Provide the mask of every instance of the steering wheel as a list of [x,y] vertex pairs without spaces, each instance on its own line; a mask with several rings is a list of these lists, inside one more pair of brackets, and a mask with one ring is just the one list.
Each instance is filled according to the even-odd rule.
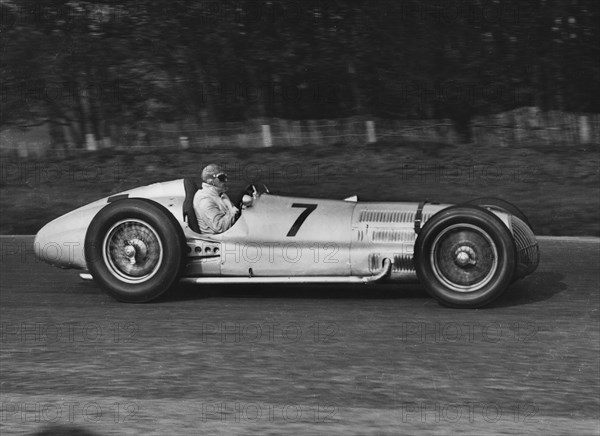
[[245,207],[243,204],[243,200],[245,195],[251,196],[254,200],[261,196],[264,193],[269,193],[269,189],[267,188],[265,184],[257,184],[251,183],[246,187],[242,193],[240,200],[238,209],[241,211]]

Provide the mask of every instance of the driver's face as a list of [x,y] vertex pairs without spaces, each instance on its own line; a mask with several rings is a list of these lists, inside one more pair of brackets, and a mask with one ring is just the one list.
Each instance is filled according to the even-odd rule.
[[224,173],[218,173],[220,174],[213,175],[212,182],[212,183],[217,189],[220,193],[226,192],[228,188],[227,179],[227,175]]

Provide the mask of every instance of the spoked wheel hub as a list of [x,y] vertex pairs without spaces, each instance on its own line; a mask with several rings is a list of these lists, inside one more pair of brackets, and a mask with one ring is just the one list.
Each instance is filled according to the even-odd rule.
[[433,242],[431,251],[430,260],[434,275],[450,289],[459,292],[474,292],[485,286],[493,277],[498,267],[498,254],[496,245],[490,235],[482,229],[470,224],[462,223],[449,226],[440,232]]
[[107,233],[103,243],[103,256],[110,273],[120,280],[129,283],[139,283],[150,279],[158,270],[162,262],[163,252],[162,244],[155,229],[144,221],[136,219],[120,220],[112,226]]
[[136,264],[137,259],[143,259],[147,258],[148,249],[146,243],[138,238],[128,241],[123,251],[125,256],[128,257],[131,264]]
[[458,247],[455,253],[455,262],[458,266],[462,267],[466,267],[468,265],[475,265],[477,262],[477,255],[475,251],[470,247],[466,245]]

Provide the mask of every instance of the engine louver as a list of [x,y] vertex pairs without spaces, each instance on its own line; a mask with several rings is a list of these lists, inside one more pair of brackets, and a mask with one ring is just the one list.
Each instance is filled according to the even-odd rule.
[[410,222],[414,221],[415,212],[400,211],[378,210],[364,210],[360,212],[359,218],[359,222],[397,223],[404,222]]
[[384,229],[382,230],[374,230],[371,234],[371,238],[372,242],[397,243],[414,243],[416,236],[412,229],[408,230],[392,230]]

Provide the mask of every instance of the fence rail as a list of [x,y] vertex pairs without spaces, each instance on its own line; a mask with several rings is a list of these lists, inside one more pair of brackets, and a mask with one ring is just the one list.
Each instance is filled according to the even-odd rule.
[[[25,132],[10,130],[0,132],[1,151],[16,153],[23,158],[29,155],[44,155],[50,151],[65,150],[95,150],[105,148],[130,149],[182,149],[191,148],[300,146],[310,144],[325,146],[338,143],[365,144],[386,140],[445,143],[450,144],[458,143],[462,139],[451,120],[398,120],[373,117],[351,117],[331,120],[290,120],[274,118],[241,122],[209,123],[202,126],[192,123],[139,125],[134,129],[111,131],[110,136],[98,140],[91,135],[87,135],[85,147],[75,147],[66,133],[67,144],[52,147],[47,127],[41,127],[34,131]],[[562,143],[575,144],[600,144],[600,114],[579,114],[554,111],[543,112],[533,106],[489,116],[475,117],[471,123],[471,141],[479,145],[517,146],[521,144],[534,142],[550,144]]]

